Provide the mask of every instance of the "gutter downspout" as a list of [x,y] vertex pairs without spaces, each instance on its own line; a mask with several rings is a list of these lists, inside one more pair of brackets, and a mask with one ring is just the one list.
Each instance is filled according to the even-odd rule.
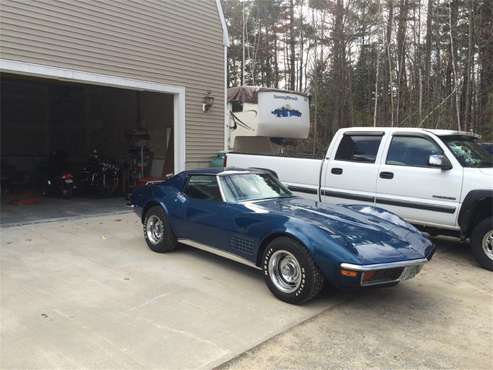
[[227,26],[221,4],[220,0],[216,0],[216,4],[218,13],[220,20],[223,33],[224,62],[224,150],[226,151],[228,150],[229,136],[229,120],[227,96],[227,50],[229,46],[229,36]]

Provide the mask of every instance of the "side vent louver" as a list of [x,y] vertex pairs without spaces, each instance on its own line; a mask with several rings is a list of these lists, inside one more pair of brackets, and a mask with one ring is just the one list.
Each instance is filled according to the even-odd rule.
[[253,255],[254,251],[255,243],[253,240],[246,239],[242,237],[237,236],[233,236],[231,239],[230,244],[231,248],[241,254],[246,255]]

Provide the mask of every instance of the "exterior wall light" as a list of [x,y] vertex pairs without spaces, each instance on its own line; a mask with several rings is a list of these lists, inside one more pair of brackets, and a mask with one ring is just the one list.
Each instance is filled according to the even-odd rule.
[[208,91],[204,97],[202,107],[202,111],[205,112],[209,111],[211,107],[212,107],[214,102],[214,98],[211,94],[211,91]]

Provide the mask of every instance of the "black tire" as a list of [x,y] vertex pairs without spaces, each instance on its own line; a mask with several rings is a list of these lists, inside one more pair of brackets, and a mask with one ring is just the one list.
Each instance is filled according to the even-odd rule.
[[[288,237],[279,237],[270,242],[263,254],[262,267],[266,284],[272,293],[279,299],[288,303],[295,304],[302,304],[312,299],[319,294],[323,287],[325,279],[316,265],[306,248],[300,243]],[[288,261],[295,262],[291,259],[294,258],[298,264],[300,269],[300,276],[297,283],[291,283],[281,277],[276,277],[275,271],[279,271],[281,263],[286,257]],[[279,258],[283,258],[281,260],[276,262]],[[283,285],[284,290],[279,287]]]
[[[493,271],[493,217],[488,217],[482,221],[473,229],[471,237],[471,242],[472,252],[477,261],[483,268]],[[489,241],[485,240],[489,237]]]
[[[175,235],[172,230],[171,226],[162,208],[158,206],[153,206],[145,214],[143,227],[144,237],[149,248],[155,252],[162,253],[173,251],[176,248],[177,242]],[[157,231],[159,227],[159,221],[161,224],[161,230],[160,237]]]

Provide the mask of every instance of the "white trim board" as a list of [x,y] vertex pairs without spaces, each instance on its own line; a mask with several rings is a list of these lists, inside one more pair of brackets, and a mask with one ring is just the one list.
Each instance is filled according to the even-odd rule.
[[224,53],[223,57],[224,59],[223,63],[224,71],[224,124],[224,150],[227,151],[228,150],[229,134],[229,114],[227,96],[227,53],[229,45],[229,37],[228,30],[220,0],[216,0],[216,4],[218,13],[221,23],[223,34],[223,43]]
[[76,70],[4,59],[0,59],[0,71],[8,73],[27,75],[61,80],[79,83],[107,86],[134,90],[159,92],[173,94],[174,98],[174,172],[177,173],[185,169],[186,152],[185,111],[185,87],[131,79],[115,76],[99,74]]
[[220,0],[216,0],[216,5],[221,24],[222,29],[223,33],[223,45],[226,47],[230,46],[229,45],[229,35],[226,22],[225,19],[224,13],[222,8]]

